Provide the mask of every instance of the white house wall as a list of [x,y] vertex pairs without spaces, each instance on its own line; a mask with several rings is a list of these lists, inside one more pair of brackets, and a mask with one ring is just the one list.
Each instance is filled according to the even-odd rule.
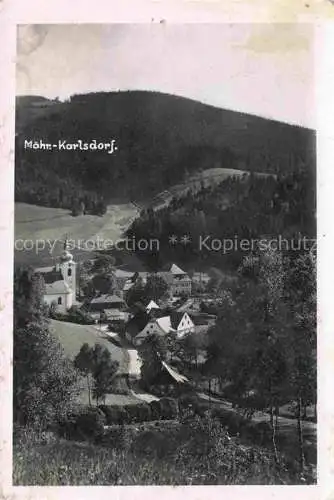
[[[64,294],[50,294],[44,295],[44,302],[49,306],[51,306],[52,302],[56,304],[57,312],[64,313],[66,313],[67,310],[72,307],[73,303],[73,298],[71,293],[67,294],[62,293]],[[58,299],[61,298],[63,303],[59,304],[58,303]]]

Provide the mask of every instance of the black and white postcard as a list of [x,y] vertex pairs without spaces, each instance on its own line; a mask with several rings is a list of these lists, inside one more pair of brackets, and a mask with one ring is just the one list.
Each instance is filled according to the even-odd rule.
[[163,19],[148,23],[17,24],[16,53],[14,224],[12,399],[12,481],[14,486],[316,486],[318,481],[317,424],[318,420],[317,303],[317,164],[315,74],[315,28],[312,24],[284,23],[169,23]]

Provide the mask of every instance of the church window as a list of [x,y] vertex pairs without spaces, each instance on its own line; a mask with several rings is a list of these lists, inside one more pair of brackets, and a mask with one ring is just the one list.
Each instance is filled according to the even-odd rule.
[[72,275],[72,270],[70,267],[68,270],[68,274],[67,272],[68,276],[70,276]]
[[62,298],[60,297],[58,297],[58,305],[61,305],[62,303]]

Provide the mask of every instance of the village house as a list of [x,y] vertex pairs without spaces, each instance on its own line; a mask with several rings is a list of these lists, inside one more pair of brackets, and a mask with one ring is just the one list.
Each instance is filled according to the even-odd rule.
[[194,324],[187,312],[181,313],[173,311],[171,314],[157,317],[153,317],[146,311],[137,314],[130,320],[126,328],[126,338],[137,346],[141,345],[148,336],[153,335],[164,336],[170,333],[174,333],[177,338],[181,338],[186,335],[194,332],[195,328]]
[[145,286],[147,282],[147,280],[149,273],[147,272],[137,272],[124,270],[120,269],[116,269],[116,270],[106,275],[109,279],[112,284],[112,289],[115,294],[119,296],[125,300],[128,292],[138,281],[141,281],[142,285]]
[[115,294],[102,294],[93,298],[89,303],[85,305],[85,309],[92,318],[97,321],[104,317],[106,321],[117,321],[115,320],[127,321],[129,316],[128,312],[126,310],[126,304],[124,300],[120,297]]
[[145,300],[140,300],[133,304],[131,308],[132,312],[135,314],[138,312],[144,312],[152,316],[154,316],[157,312],[156,316],[161,315],[160,313],[161,309],[159,305],[153,300],[149,300],[143,301]]
[[167,283],[169,287],[170,291],[173,296],[190,296],[192,291],[192,281],[188,274],[175,264],[173,264],[168,266],[162,271],[158,273]]

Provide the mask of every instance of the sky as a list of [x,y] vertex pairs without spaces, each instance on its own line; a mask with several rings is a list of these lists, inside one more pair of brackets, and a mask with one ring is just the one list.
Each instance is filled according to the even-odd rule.
[[17,95],[40,95],[50,98],[67,99],[70,95],[95,91],[134,90],[152,90],[179,95],[219,107],[258,115],[311,128],[315,128],[314,82],[314,51],[312,26],[308,24],[183,24],[152,23],[148,24],[93,24],[23,25],[18,27],[17,52]]

